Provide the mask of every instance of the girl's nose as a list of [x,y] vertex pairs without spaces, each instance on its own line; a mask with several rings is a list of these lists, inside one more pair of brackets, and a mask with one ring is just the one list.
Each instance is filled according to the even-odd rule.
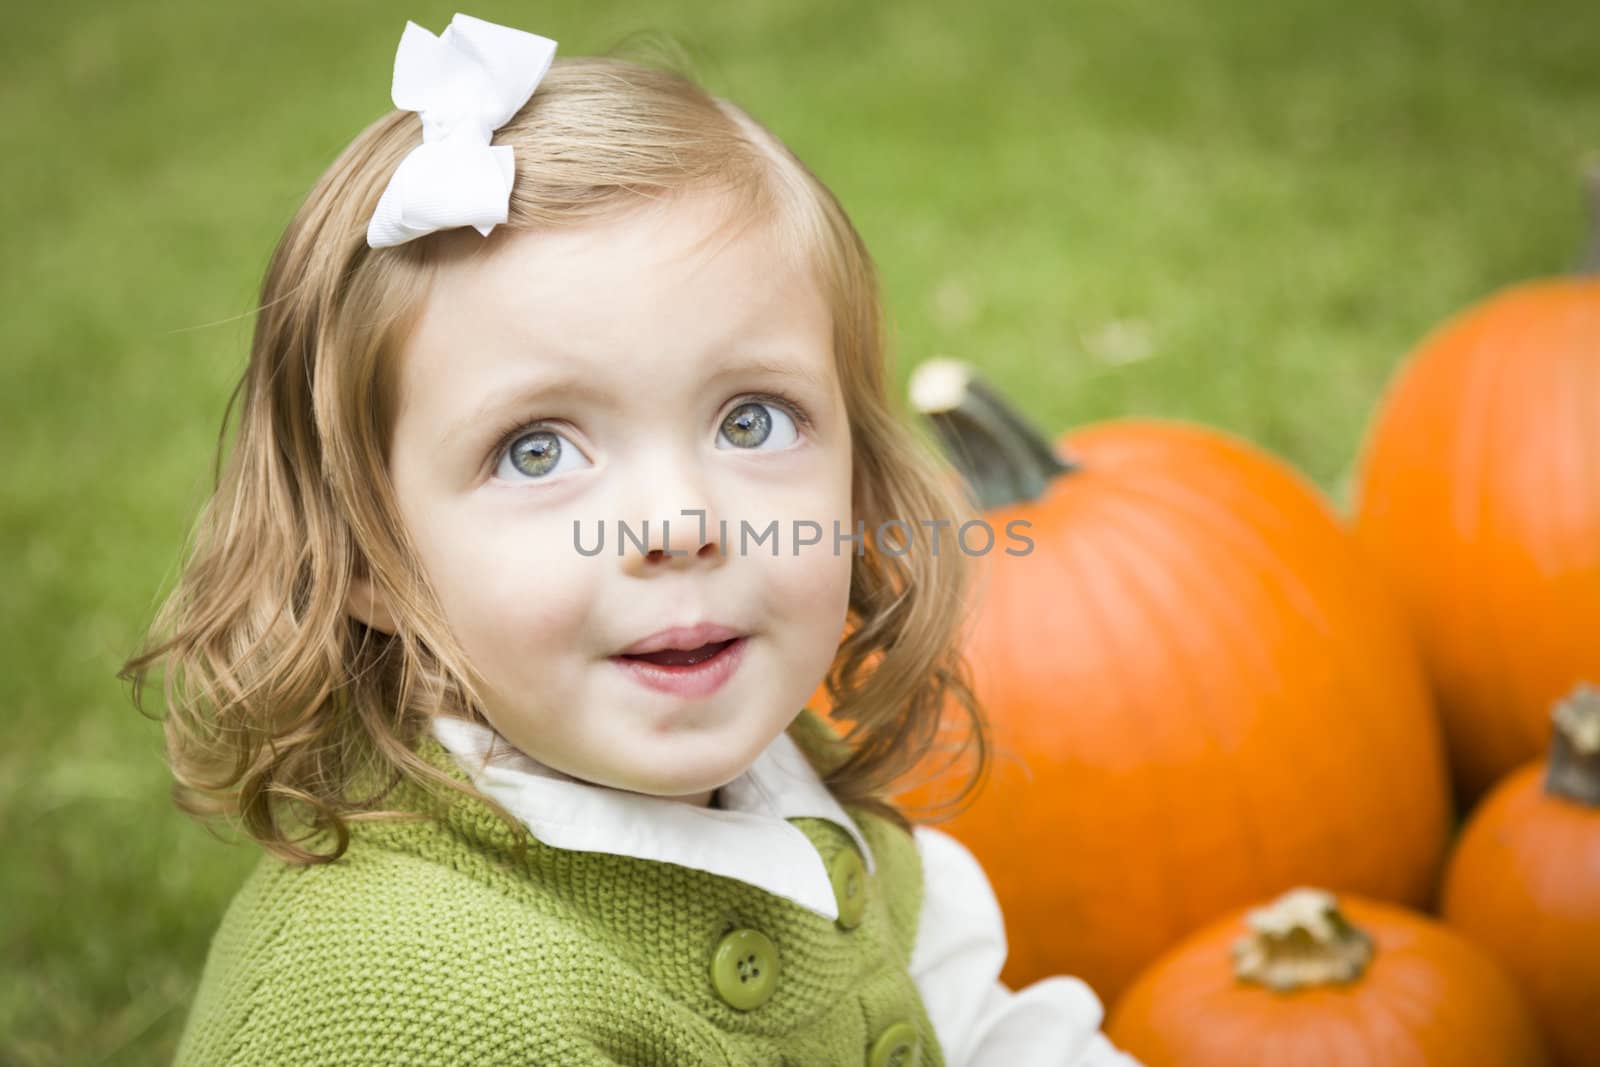
[[617,531],[623,569],[629,576],[642,576],[665,569],[716,566],[726,557],[717,518],[707,509],[690,509],[685,513],[667,517],[664,521],[652,519],[648,524],[630,524],[626,532],[619,523]]
[[712,504],[714,472],[696,458],[664,451],[651,455],[649,464],[635,471],[636,479],[628,494],[648,521],[637,519],[616,523],[616,548],[626,573],[636,576],[666,570],[715,565],[725,557],[720,509]]

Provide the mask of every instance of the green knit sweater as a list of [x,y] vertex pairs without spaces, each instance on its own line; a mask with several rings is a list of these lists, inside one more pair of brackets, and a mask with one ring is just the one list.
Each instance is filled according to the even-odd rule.
[[[511,830],[477,799],[449,797],[441,804],[405,782],[387,800],[396,809],[438,813],[438,819],[352,823],[349,850],[335,863],[298,867],[265,855],[232,902],[215,936],[179,1047],[177,1065],[336,1064],[733,1065],[943,1067],[937,1039],[908,970],[922,898],[920,862],[913,837],[879,817],[848,807],[871,847],[877,870],[866,879],[865,909],[835,922],[750,884],[683,866],[605,853],[561,850],[531,839],[523,862],[510,861]],[[832,870],[841,850],[859,854],[848,832],[825,819],[796,816],[787,820],[806,835]],[[832,731],[808,710],[789,731],[815,764]],[[470,781],[439,742],[424,735],[416,749],[424,759],[462,781]]]

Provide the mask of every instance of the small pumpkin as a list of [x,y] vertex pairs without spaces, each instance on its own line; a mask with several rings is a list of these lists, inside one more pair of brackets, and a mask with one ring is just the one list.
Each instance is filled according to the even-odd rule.
[[1455,317],[1425,338],[1397,372],[1367,429],[1356,487],[1357,533],[1401,599],[1416,630],[1444,724],[1459,800],[1467,807],[1510,770],[1540,757],[1549,742],[1549,705],[1581,679],[1600,672],[1600,504],[1600,264],[1598,257],[1588,276],[1534,281],[1509,288]]
[[[1450,818],[1443,751],[1419,662],[1398,611],[1330,507],[1298,473],[1250,444],[1205,427],[1158,420],[1125,420],[1088,426],[1048,444],[967,367],[945,362],[920,366],[912,380],[914,405],[930,418],[997,536],[992,551],[973,555],[979,568],[966,647],[976,693],[992,725],[995,757],[987,784],[945,827],[983,863],[1006,919],[1009,952],[1002,977],[1013,989],[1059,973],[1082,977],[1108,1002],[1161,950],[1219,913],[1304,881],[1418,905],[1430,903],[1444,858]],[[907,807],[950,797],[966,779],[954,776],[899,794]],[[1026,552],[1005,531],[1014,520],[1034,547]],[[940,751],[925,769],[931,775],[950,758]]]
[[1480,949],[1447,927],[1411,910],[1350,895],[1303,888],[1289,892],[1265,908],[1231,914],[1192,936],[1153,964],[1116,1004],[1105,1027],[1111,1041],[1149,1067],[1375,1067],[1534,1067],[1548,1063],[1534,1020],[1510,978]]
[[1443,918],[1489,950],[1517,980],[1539,1020],[1554,1062],[1561,1067],[1600,1064],[1600,688],[1583,684],[1555,707],[1550,757],[1516,771],[1491,792],[1464,828],[1446,871],[1441,909]]

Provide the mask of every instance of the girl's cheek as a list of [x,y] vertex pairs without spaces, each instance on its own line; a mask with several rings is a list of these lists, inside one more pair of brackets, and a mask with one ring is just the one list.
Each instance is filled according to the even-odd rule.
[[571,521],[552,516],[502,515],[471,514],[443,529],[428,553],[434,557],[429,566],[451,620],[461,631],[478,634],[482,640],[523,642],[542,632],[552,636],[577,621],[592,597],[596,559],[583,558],[574,547]]
[[[822,543],[801,548],[801,555],[779,571],[781,601],[792,606],[786,610],[809,619],[825,621],[835,630],[841,625],[847,607],[853,555],[853,548],[847,543],[841,545],[835,554],[831,528],[825,531]],[[837,623],[830,621],[834,615],[839,616]],[[841,523],[842,532],[849,532]]]
[[[543,565],[566,562],[577,556],[573,538],[573,517],[591,511],[596,505],[574,502],[571,493],[554,493],[544,490],[499,486],[479,489],[466,506],[453,510],[449,518],[450,536],[458,550],[507,564],[534,563]],[[592,527],[592,522],[583,521],[584,528]]]
[[594,591],[568,568],[523,565],[507,573],[483,575],[459,588],[451,621],[468,655],[493,682],[511,687],[506,692],[518,691],[516,680],[549,682],[573,653],[587,654],[598,639],[593,620]]
[[[854,532],[847,509],[835,515],[833,503],[820,501],[813,508],[795,513],[811,521],[796,523],[786,520],[780,524],[779,551],[774,558],[770,541],[759,548],[752,544],[743,546],[764,574],[763,584],[769,611],[775,616],[814,621],[836,630],[843,624],[855,551],[860,541],[848,540]],[[729,553],[740,551],[738,538],[730,536]]]

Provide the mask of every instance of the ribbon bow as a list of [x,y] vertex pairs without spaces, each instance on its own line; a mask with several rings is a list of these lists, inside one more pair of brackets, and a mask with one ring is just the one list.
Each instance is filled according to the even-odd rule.
[[395,246],[440,229],[471,225],[485,236],[506,219],[515,171],[512,147],[490,145],[494,132],[514,115],[530,97],[553,61],[556,41],[459,13],[439,37],[408,20],[396,54],[391,95],[396,108],[420,113],[424,141],[404,157],[386,187],[369,224],[366,241],[373,248]]

